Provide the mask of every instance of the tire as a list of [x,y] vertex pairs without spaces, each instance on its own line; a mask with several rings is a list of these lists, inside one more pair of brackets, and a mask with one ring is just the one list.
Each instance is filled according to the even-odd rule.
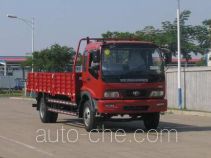
[[44,97],[43,96],[40,100],[39,105],[39,112],[40,118],[43,123],[54,123],[56,122],[58,117],[58,113],[54,113],[47,110],[47,104]]
[[145,114],[143,117],[144,125],[147,131],[148,130],[152,130],[152,129],[156,130],[159,124],[160,118],[160,113],[159,112],[157,113],[153,113]]
[[89,100],[84,103],[83,114],[83,119],[85,127],[85,129],[89,132],[94,129],[96,129],[96,122],[95,113],[93,109],[92,108],[90,101]]

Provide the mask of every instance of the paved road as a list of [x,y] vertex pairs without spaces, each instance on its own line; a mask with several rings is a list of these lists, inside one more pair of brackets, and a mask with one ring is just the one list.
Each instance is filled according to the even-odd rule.
[[[166,114],[161,116],[161,122],[159,128],[159,133],[154,131],[149,133],[142,131],[143,127],[142,122],[137,121],[135,122],[122,123],[118,122],[113,123],[109,122],[105,123],[104,127],[105,129],[110,128],[113,132],[108,131],[104,132],[87,133],[84,129],[81,120],[67,116],[60,115],[59,118],[58,123],[52,124],[42,124],[39,119],[38,113],[31,106],[32,101],[20,100],[5,98],[0,98],[0,158],[32,158],[65,157],[69,158],[71,157],[92,158],[97,157],[110,158],[127,158],[129,157],[134,158],[147,157],[152,158],[156,157],[169,158],[169,157],[176,158],[180,157],[190,158],[188,157],[197,158],[201,157],[206,158],[211,157],[211,117],[187,116],[182,115]],[[170,132],[164,131],[164,129],[174,129],[178,132],[172,131]],[[141,130],[136,131],[137,127]],[[123,128],[124,132],[119,130]]]

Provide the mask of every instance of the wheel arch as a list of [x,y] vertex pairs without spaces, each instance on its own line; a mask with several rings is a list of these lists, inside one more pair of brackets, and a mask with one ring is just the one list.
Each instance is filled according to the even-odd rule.
[[84,104],[88,99],[90,101],[93,112],[95,109],[95,107],[92,96],[91,95],[88,91],[83,91],[85,92],[81,92],[81,98],[78,111],[79,111],[79,118],[82,118],[83,116],[83,112]]

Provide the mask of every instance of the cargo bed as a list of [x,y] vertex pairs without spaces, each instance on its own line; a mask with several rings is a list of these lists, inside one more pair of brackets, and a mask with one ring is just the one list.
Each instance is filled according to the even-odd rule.
[[[27,89],[28,92],[45,93],[49,94],[53,96],[58,95],[62,95],[70,97],[74,100],[75,100],[75,95],[77,90],[80,90],[81,83],[80,76],[81,78],[81,73],[70,73],[72,72],[58,73],[40,72],[36,72],[34,73],[30,73],[28,74]],[[76,85],[76,81],[80,83],[78,83]]]

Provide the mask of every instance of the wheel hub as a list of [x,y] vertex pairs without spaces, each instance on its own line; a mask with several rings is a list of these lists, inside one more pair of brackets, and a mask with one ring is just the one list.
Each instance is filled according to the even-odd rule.
[[87,108],[85,108],[84,113],[84,122],[86,126],[89,126],[90,122],[90,110],[87,106]]
[[44,117],[45,109],[44,103],[45,102],[41,101],[40,108],[40,114],[42,118]]

